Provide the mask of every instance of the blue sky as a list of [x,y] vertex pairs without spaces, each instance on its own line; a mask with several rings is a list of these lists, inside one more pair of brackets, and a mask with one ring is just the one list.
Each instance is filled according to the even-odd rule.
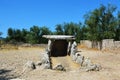
[[74,22],[76,23],[85,21],[83,15],[90,11],[95,9],[96,8],[100,7],[100,3],[101,4],[107,5],[109,3],[117,6],[118,8],[117,12],[119,9],[120,11],[120,0],[0,0],[0,32],[3,32],[3,35],[1,36],[6,37],[7,35],[7,31],[9,27],[16,29],[21,29],[23,28],[28,29],[34,25],[41,26],[45,26],[49,27],[50,30],[54,30],[56,24],[61,24],[65,22]]

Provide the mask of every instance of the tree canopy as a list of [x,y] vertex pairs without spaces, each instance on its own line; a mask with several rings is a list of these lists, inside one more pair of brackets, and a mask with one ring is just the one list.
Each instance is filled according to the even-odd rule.
[[88,28],[89,32],[88,30],[88,38],[91,40],[96,40],[109,39],[113,38],[117,35],[115,35],[115,31],[117,26],[117,22],[116,17],[114,17],[113,13],[115,12],[116,8],[116,7],[109,4],[108,5],[107,7],[103,5],[99,6],[101,7],[94,10],[85,16],[87,16],[85,19],[85,23]]
[[[81,41],[79,40],[87,40],[96,41],[100,41],[104,39],[111,39],[120,40],[120,11],[115,15],[114,13],[116,12],[117,8],[116,6],[109,4],[107,6],[103,5],[100,5],[100,7],[95,9],[92,11],[84,15],[85,21],[84,23],[76,23],[72,22],[60,24],[57,24],[54,31],[49,30],[49,28],[45,26],[40,27],[35,25],[31,27],[30,28],[29,30],[23,29],[22,30],[18,29],[9,28],[8,31],[8,35],[6,39],[9,42],[22,42],[35,44],[38,43],[47,43],[47,40],[44,38],[42,38],[42,35],[50,35],[54,34],[59,35],[72,35],[76,37],[76,41],[79,42]],[[0,35],[2,34],[1,32]]]

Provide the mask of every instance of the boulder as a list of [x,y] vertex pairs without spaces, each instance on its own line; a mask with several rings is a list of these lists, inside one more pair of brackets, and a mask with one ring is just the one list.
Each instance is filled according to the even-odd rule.
[[38,67],[39,67],[43,69],[51,69],[51,65],[50,58],[48,54],[50,52],[45,52],[47,53],[43,53],[41,56],[40,62],[39,60],[36,64],[37,66]]
[[36,68],[39,69],[51,69],[51,67],[50,63],[45,64],[37,63],[36,64]]
[[92,65],[92,64],[91,60],[87,57],[88,58],[84,59],[82,66],[83,67],[87,67],[88,65]]
[[58,64],[52,69],[54,70],[65,71],[66,71],[65,68],[61,65],[63,64]]
[[23,66],[23,72],[28,71],[30,71],[36,69],[36,67],[34,63],[35,62],[29,61]]
[[71,54],[72,60],[72,61],[76,61],[77,57],[78,56],[72,55]]
[[46,53],[42,53],[40,59],[39,63],[44,64],[50,63],[50,59],[47,51]]
[[93,64],[89,58],[86,58],[83,63],[82,66],[85,70],[86,71],[99,71],[101,68],[102,67],[98,64]]
[[76,54],[76,61],[74,61],[82,66],[82,64],[84,60],[84,56],[80,55],[81,54]]
[[85,67],[85,71],[95,71],[97,66],[94,64],[90,65],[89,65]]
[[93,65],[89,65],[86,67],[86,71],[99,71],[101,68],[101,66],[96,64],[91,64]]
[[51,67],[50,63],[45,64],[43,65],[43,69],[51,69]]

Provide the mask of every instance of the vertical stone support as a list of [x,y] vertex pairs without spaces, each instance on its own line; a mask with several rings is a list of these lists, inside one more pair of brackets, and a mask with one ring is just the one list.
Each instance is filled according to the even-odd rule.
[[70,40],[68,43],[67,54],[70,54],[71,50],[72,42]]
[[52,69],[51,60],[50,55],[51,57],[51,52],[52,40],[49,39],[48,42],[48,44],[46,52],[43,56],[41,62],[42,60],[42,64],[44,64],[44,69]]
[[75,61],[76,60],[76,56],[75,55],[77,52],[77,43],[74,41],[72,45],[71,50],[70,56],[71,56],[73,61]]
[[48,40],[48,49],[47,47],[48,52],[52,52],[51,51],[52,40]]

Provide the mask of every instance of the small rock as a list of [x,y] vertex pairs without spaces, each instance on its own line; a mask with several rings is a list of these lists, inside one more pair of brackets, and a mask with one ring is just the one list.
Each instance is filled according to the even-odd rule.
[[86,66],[86,71],[95,71],[97,67],[94,63],[93,65],[90,65]]
[[96,71],[98,71],[102,69],[102,68],[100,64],[96,64],[97,68],[96,66]]
[[60,64],[56,65],[53,69],[54,70],[65,71],[66,71],[64,67]]

